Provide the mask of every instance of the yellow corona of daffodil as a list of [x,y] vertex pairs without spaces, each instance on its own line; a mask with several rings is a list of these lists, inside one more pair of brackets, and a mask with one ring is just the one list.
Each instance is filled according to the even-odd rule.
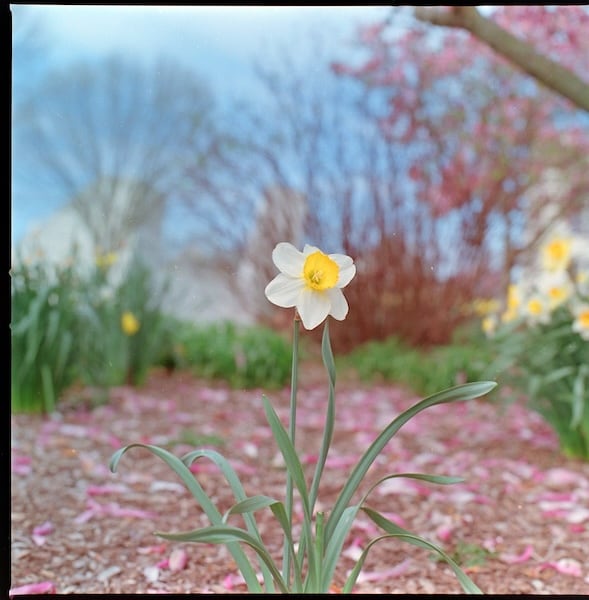
[[555,237],[544,245],[541,250],[542,263],[544,268],[549,271],[561,271],[567,269],[571,261],[573,241],[570,237]]
[[315,246],[305,245],[302,252],[289,243],[282,242],[277,244],[272,253],[273,262],[281,272],[266,286],[265,294],[269,301],[276,305],[284,308],[295,307],[305,328],[314,329],[330,315],[338,320],[344,320],[348,312],[348,305],[342,290],[354,277],[356,270],[352,257],[341,254],[325,254]]
[[121,327],[124,333],[129,336],[132,336],[136,334],[140,328],[140,324],[138,320],[133,313],[129,311],[125,311],[121,317]]

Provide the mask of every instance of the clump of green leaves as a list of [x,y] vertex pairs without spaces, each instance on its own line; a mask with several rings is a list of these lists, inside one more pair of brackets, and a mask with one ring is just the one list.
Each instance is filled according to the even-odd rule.
[[[11,373],[12,411],[17,412],[47,413],[54,409],[62,392],[75,382],[101,389],[125,383],[140,384],[161,351],[164,335],[164,319],[160,307],[163,296],[163,286],[156,287],[148,267],[135,259],[115,278],[111,277],[110,265],[100,261],[91,266],[79,264],[74,253],[71,260],[63,266],[40,261],[29,263],[20,259],[11,270]],[[130,314],[137,324],[132,333],[123,327],[122,318],[125,313]]]
[[49,412],[54,408],[59,395],[76,378],[77,338],[79,331],[78,304],[80,287],[79,278],[72,266],[49,268],[39,262],[33,263],[24,262],[11,270],[11,409],[16,412]]
[[562,452],[567,456],[589,460],[589,266],[587,262],[586,239],[574,234],[563,225],[547,233],[530,268],[509,285],[506,297],[499,305],[501,310],[487,314],[481,324],[496,352],[494,368],[504,381],[526,396],[528,406],[541,415],[557,434]]
[[[267,420],[286,465],[286,491],[284,500],[260,494],[248,496],[241,480],[229,461],[217,451],[209,448],[197,448],[180,457],[161,447],[140,443],[131,443],[121,448],[111,457],[110,470],[115,473],[123,455],[132,448],[146,449],[162,460],[179,476],[208,517],[211,525],[190,531],[158,533],[164,539],[185,542],[224,544],[234,559],[251,593],[329,593],[343,546],[359,513],[365,513],[383,532],[368,543],[346,580],[342,592],[351,593],[371,548],[384,540],[397,539],[436,553],[451,567],[464,591],[475,594],[482,592],[453,558],[435,544],[400,527],[369,506],[369,495],[383,482],[394,477],[404,477],[444,485],[462,482],[462,478],[414,473],[395,473],[384,477],[372,485],[357,503],[352,501],[371,466],[397,431],[416,414],[433,405],[477,398],[491,391],[497,384],[483,381],[452,387],[425,398],[391,420],[360,458],[329,512],[318,511],[320,484],[335,427],[335,365],[329,339],[328,322],[325,323],[322,345],[322,355],[329,379],[329,390],[325,410],[324,433],[312,479],[309,484],[295,446],[296,403],[298,372],[298,320],[295,320],[293,343],[290,423],[288,432],[268,398],[263,394],[262,401]],[[235,503],[222,514],[189,469],[196,460],[212,461],[222,473],[235,498]],[[262,539],[256,513],[269,508],[283,534],[283,549],[282,560],[275,558]],[[294,526],[293,501],[295,489],[303,511],[299,532]],[[243,543],[257,555],[252,559],[242,548]]]
[[382,378],[386,381],[403,384],[418,394],[433,394],[437,390],[454,385],[460,381],[472,381],[482,379],[489,376],[489,365],[493,355],[489,345],[484,341],[479,345],[476,340],[455,342],[446,346],[440,346],[429,349],[410,348],[402,343],[398,338],[393,336],[383,341],[374,341],[362,345],[340,360],[341,366],[354,369],[360,378],[366,381]]
[[175,345],[175,361],[177,365],[191,369],[197,376],[214,379],[222,379],[235,388],[254,388],[262,386],[275,389],[284,386],[290,377],[292,350],[288,342],[282,335],[271,329],[261,326],[241,327],[229,321],[202,326],[186,325],[179,327]]

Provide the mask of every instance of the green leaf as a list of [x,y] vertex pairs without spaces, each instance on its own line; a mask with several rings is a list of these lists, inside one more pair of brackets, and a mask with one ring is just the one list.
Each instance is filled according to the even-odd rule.
[[482,381],[456,386],[432,395],[422,400],[399,415],[386,427],[366,451],[357,464],[340,493],[331,513],[326,528],[326,539],[328,543],[338,521],[369,468],[389,441],[402,426],[414,416],[423,410],[432,406],[450,402],[474,399],[486,394],[496,387],[497,383],[489,381]]
[[257,496],[248,497],[234,505],[226,512],[223,518],[223,522],[226,523],[229,516],[239,514],[254,512],[270,506],[278,501],[270,497],[262,495],[255,495]]
[[236,543],[243,542],[253,548],[256,553],[268,568],[275,582],[283,593],[289,593],[289,590],[282,576],[269,553],[257,540],[246,531],[242,529],[225,525],[220,525],[202,528],[188,532],[178,533],[156,532],[159,537],[173,541],[224,544],[231,546]]
[[329,391],[325,422],[321,448],[319,453],[311,486],[309,495],[310,499],[311,511],[312,513],[317,497],[321,478],[327,458],[334,430],[335,414],[335,388],[336,372],[334,360],[330,342],[328,320],[325,321],[322,342],[322,351],[323,361],[328,374],[329,384]]
[[[164,461],[181,479],[205,512],[213,525],[222,525],[222,516],[188,468],[181,459],[161,448],[148,444],[134,443],[123,447],[112,455],[109,465],[110,470],[115,473],[121,458],[130,449],[136,447],[145,448]],[[227,547],[234,559],[247,584],[249,591],[261,592],[262,590],[255,572],[246,555],[237,543],[228,543]]]
[[441,556],[449,565],[453,570],[463,589],[466,593],[473,594],[482,594],[482,592],[453,559],[435,544],[419,536],[415,535],[393,523],[384,517],[378,512],[367,507],[362,507],[362,509],[374,523],[380,527],[389,534],[404,540],[413,545],[432,550]]
[[288,471],[300,495],[306,519],[310,522],[311,518],[311,513],[309,501],[303,469],[298,456],[290,438],[274,409],[265,395],[262,398],[267,418],[275,439],[282,454]]

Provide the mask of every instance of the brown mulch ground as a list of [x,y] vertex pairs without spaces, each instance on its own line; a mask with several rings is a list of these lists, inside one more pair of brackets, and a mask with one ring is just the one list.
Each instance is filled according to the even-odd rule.
[[[266,422],[260,398],[264,390],[232,391],[225,386],[196,380],[185,373],[154,373],[143,388],[114,388],[108,403],[93,409],[66,406],[49,417],[18,415],[12,417],[11,540],[11,588],[45,583],[37,589],[65,594],[100,593],[246,593],[233,560],[223,546],[164,542],[153,531],[184,531],[207,525],[205,516],[170,468],[144,449],[134,449],[124,456],[116,474],[109,473],[108,462],[113,452],[126,443],[140,441],[163,445],[179,456],[199,443],[211,444],[232,461],[248,493],[284,497],[284,475],[279,454]],[[563,458],[551,430],[535,414],[516,404],[503,411],[486,400],[479,400],[430,408],[407,423],[389,444],[367,475],[366,485],[391,472],[418,472],[464,476],[467,482],[446,487],[397,478],[379,487],[371,497],[370,505],[411,530],[439,544],[456,557],[483,592],[497,594],[587,594],[589,590],[589,463]],[[358,457],[388,422],[418,399],[400,388],[343,381],[337,387],[336,431],[320,495],[320,507],[327,512]],[[451,570],[422,549],[391,539],[373,547],[355,591],[369,593],[462,593]],[[322,434],[327,385],[315,377],[305,378],[303,366],[299,398],[297,446],[310,474]],[[377,534],[366,517],[360,516],[345,544],[334,585],[341,586],[360,548]],[[196,476],[222,512],[232,504],[230,491],[212,465],[199,461]],[[280,556],[282,542],[269,510],[258,513],[262,535],[273,552]],[[266,392],[284,422],[288,416],[289,391]]]

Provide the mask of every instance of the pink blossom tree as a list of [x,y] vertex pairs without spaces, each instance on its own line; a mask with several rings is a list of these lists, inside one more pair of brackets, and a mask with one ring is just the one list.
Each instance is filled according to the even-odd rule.
[[[452,229],[475,253],[492,254],[497,271],[506,283],[511,268],[537,241],[548,224],[533,225],[535,218],[545,202],[557,202],[557,213],[566,218],[585,207],[589,193],[588,165],[589,135],[586,115],[578,106],[526,74],[473,35],[461,29],[432,28],[417,20],[413,26],[396,35],[388,23],[377,23],[360,31],[358,42],[368,56],[358,65],[334,63],[335,73],[354,77],[372,92],[385,92],[387,101],[380,118],[380,132],[391,144],[410,157],[409,175],[417,199],[431,207],[437,215],[460,225]],[[588,73],[589,39],[582,34],[589,18],[584,7],[504,6],[496,9],[491,15],[495,25],[514,31],[528,43],[530,48],[541,47],[543,53],[573,73]],[[559,172],[562,183],[560,190],[537,193],[548,170]]]

